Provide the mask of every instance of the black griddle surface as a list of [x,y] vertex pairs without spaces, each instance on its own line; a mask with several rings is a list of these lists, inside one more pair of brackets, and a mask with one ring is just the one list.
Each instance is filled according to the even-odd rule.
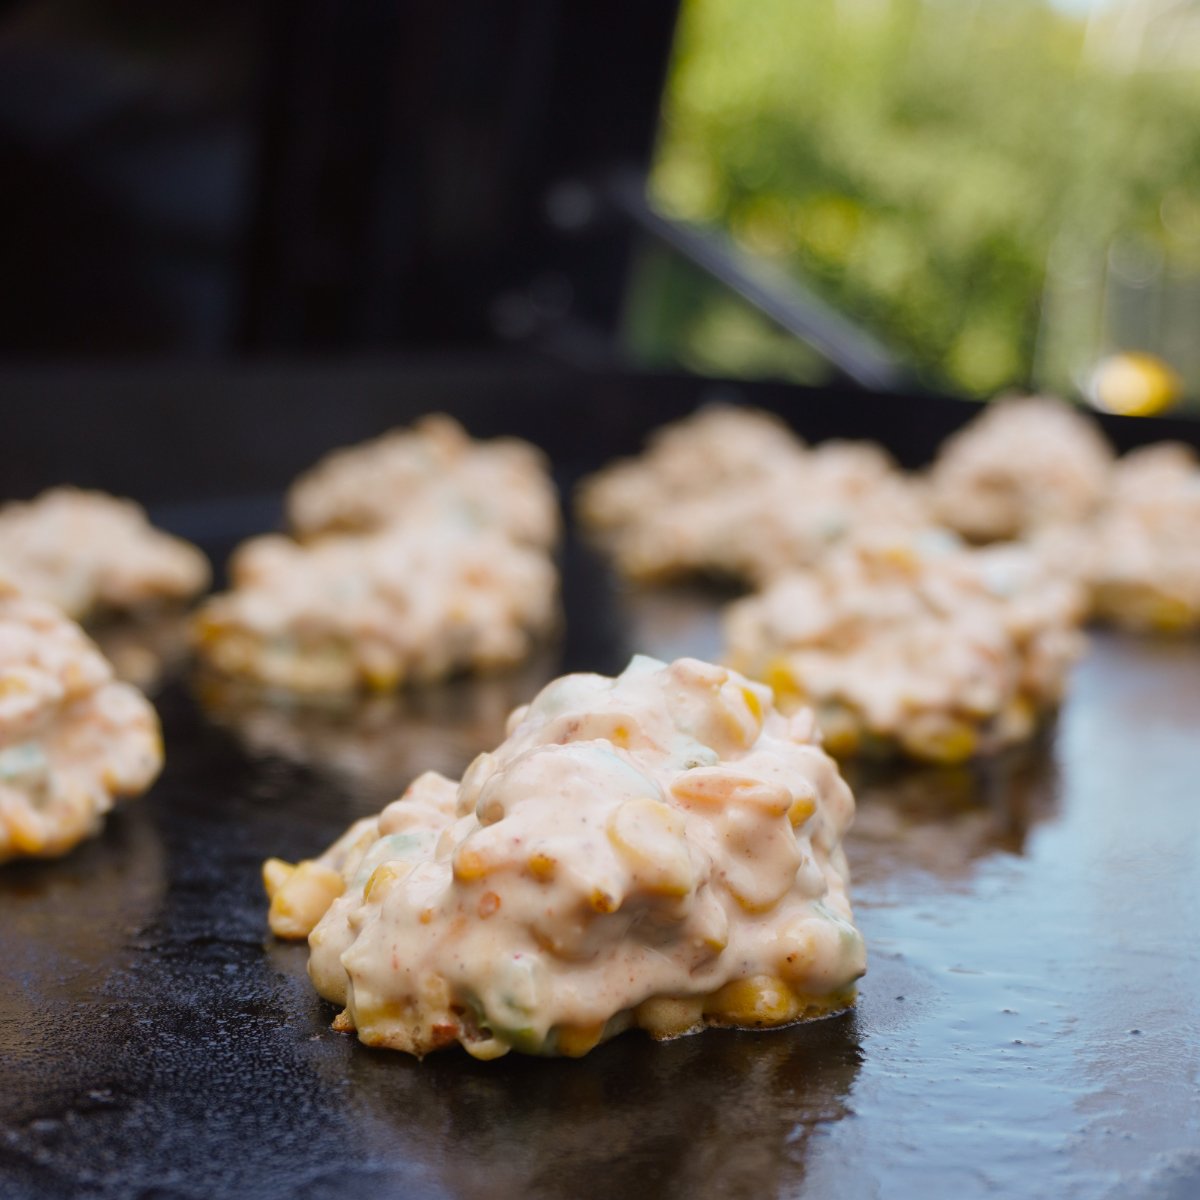
[[[535,678],[454,687],[367,714],[366,732],[343,715],[295,716],[229,704],[206,717],[186,680],[160,695],[169,765],[152,794],[117,811],[103,836],[59,863],[11,865],[0,872],[0,957],[9,983],[0,999],[0,1195],[16,1197],[403,1196],[424,1197],[1030,1195],[1192,1196],[1200,1182],[1198,955],[1200,646],[1098,636],[1056,729],[1037,747],[973,771],[891,769],[859,774],[860,816],[850,843],[857,912],[872,955],[856,1013],[772,1033],[711,1032],[663,1045],[630,1033],[577,1062],[510,1057],[484,1066],[455,1051],[417,1063],[329,1031],[333,1009],[316,998],[305,976],[306,949],[267,938],[258,866],[265,855],[308,856],[430,764],[452,771],[491,739],[511,689],[536,688]],[[712,605],[693,596],[637,597],[611,587],[609,597],[631,635],[664,652],[713,638]]]
[[[578,1061],[509,1058],[482,1065],[455,1051],[418,1063],[329,1031],[334,1010],[315,996],[305,975],[306,949],[269,939],[258,870],[264,856],[307,857],[429,765],[454,772],[498,737],[500,713],[560,669],[618,670],[634,648],[666,656],[715,650],[714,597],[692,592],[637,594],[620,588],[597,559],[571,544],[566,557],[566,639],[525,673],[479,685],[463,684],[376,705],[358,716],[279,713],[177,675],[157,696],[166,734],[167,769],[150,794],[117,810],[102,836],[61,861],[0,867],[0,1198],[401,1197],[742,1197],[1064,1196],[1193,1198],[1200,1184],[1200,644],[1097,635],[1056,727],[1031,749],[971,770],[876,769],[855,774],[860,814],[849,841],[857,914],[871,957],[855,1013],[768,1034],[716,1031],[662,1045],[629,1033]],[[270,519],[277,503],[232,501],[257,480],[266,408],[246,399],[293,389],[300,438],[262,486],[281,486],[318,445],[366,435],[445,400],[433,387],[409,387],[407,407],[384,402],[397,389],[381,375],[371,406],[327,409],[300,368],[281,378],[197,382],[197,395],[229,401],[206,443],[204,409],[177,465],[121,447],[111,429],[99,441],[65,418],[57,451],[33,423],[25,433],[28,489],[68,477],[171,504],[196,494],[198,503],[167,526],[205,525],[217,552]],[[8,384],[30,413],[87,412],[86,395],[109,394],[126,438],[136,437],[162,388],[154,373]],[[598,380],[577,443],[600,437],[602,413],[629,432],[673,416],[661,380]],[[834,433],[880,432],[851,396],[833,407],[810,398],[794,414]],[[517,433],[564,428],[513,401]],[[548,381],[536,412],[552,413],[562,380]],[[679,412],[704,390],[672,384]],[[241,409],[248,413],[232,454],[227,439]],[[931,406],[920,437],[940,436]]]

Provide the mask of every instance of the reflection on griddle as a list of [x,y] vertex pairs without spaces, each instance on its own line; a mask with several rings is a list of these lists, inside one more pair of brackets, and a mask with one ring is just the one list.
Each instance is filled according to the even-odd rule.
[[348,1082],[364,1113],[364,1141],[397,1146],[435,1182],[430,1193],[468,1197],[562,1195],[723,1197],[793,1195],[804,1179],[808,1157],[822,1127],[845,1118],[861,1059],[853,1013],[782,1030],[753,1033],[710,1031],[657,1046],[639,1033],[625,1034],[581,1060],[546,1061],[514,1055],[489,1065],[476,1064],[457,1052],[416,1063],[390,1052],[371,1052],[349,1044],[347,1060],[323,1063],[331,1091]]
[[189,613],[182,609],[165,609],[150,614],[112,617],[86,629],[89,634],[112,664],[118,678],[135,686],[148,695],[154,695],[183,665],[189,654],[188,631]]
[[62,1031],[78,1018],[78,1010],[101,993],[107,982],[137,960],[136,934],[157,919],[166,893],[166,854],[146,802],[138,800],[111,813],[100,837],[87,842],[60,860],[12,862],[0,869],[0,913],[4,914],[3,973],[8,985],[0,987],[0,1060],[8,1070],[38,1071],[44,1090],[20,1096],[43,1112],[79,1093],[79,1077],[97,1077],[98,1045],[89,1046],[90,1060],[85,1062],[63,1045]]
[[[20,932],[25,916],[37,922],[41,936],[48,913],[62,930],[55,939],[56,949],[99,961],[103,956],[92,923],[119,912],[126,923],[131,919],[126,909],[151,910],[162,894],[165,879],[163,850],[142,800],[118,807],[109,817],[103,833],[60,859],[10,861],[0,871],[0,903],[8,932]],[[0,988],[0,1005],[5,999]]]
[[742,592],[728,584],[700,581],[661,587],[649,587],[627,584],[620,589],[617,599],[630,641],[637,651],[668,661],[684,656],[696,657],[715,662],[720,661],[722,646],[721,616],[724,606]]
[[279,757],[332,775],[381,800],[393,798],[419,773],[432,769],[456,779],[475,756],[503,740],[507,718],[512,709],[530,700],[553,673],[556,657],[549,651],[513,671],[352,700],[342,703],[298,704],[293,697],[271,694],[204,672],[195,677],[196,692],[208,717],[233,732],[250,753]]
[[923,766],[918,764],[857,762],[842,763],[842,770],[857,797],[856,819],[846,843],[855,891],[916,871],[931,874],[946,882],[967,878],[973,863],[996,852],[1022,854],[1031,829],[1054,811],[1058,791],[1057,772],[1048,730],[1034,742],[992,757],[956,766]]

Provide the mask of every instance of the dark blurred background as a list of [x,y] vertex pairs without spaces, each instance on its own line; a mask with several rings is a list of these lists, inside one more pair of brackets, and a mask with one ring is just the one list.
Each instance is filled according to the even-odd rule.
[[210,356],[303,350],[331,352],[569,340],[582,352],[609,352],[624,298],[629,227],[603,227],[588,189],[618,168],[643,173],[649,162],[675,16],[673,1],[585,5],[548,0],[459,0],[455,4],[245,0],[38,0],[9,5],[0,27],[0,217],[4,290],[0,343],[8,356],[147,352]]
[[441,4],[394,0],[28,0],[0,6],[0,359],[8,362],[143,356],[229,361],[257,355],[518,351],[577,364],[682,368],[704,374],[983,397],[1006,387],[1057,389],[1119,412],[1155,413],[1200,389],[1200,6],[1191,0],[788,0],[605,0],[456,0]]

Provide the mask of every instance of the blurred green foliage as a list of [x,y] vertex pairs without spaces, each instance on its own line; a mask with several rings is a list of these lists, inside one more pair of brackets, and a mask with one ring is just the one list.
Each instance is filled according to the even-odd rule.
[[[1120,30],[1030,0],[687,0],[682,15],[651,193],[672,217],[726,228],[741,246],[790,270],[879,336],[935,385],[977,394],[1034,383],[1046,331],[1040,332],[1048,262],[1103,265],[1115,238],[1137,238],[1170,254],[1173,263],[1200,270],[1200,72],[1119,60]],[[651,256],[630,321],[642,351],[709,369],[815,378],[821,371],[814,358],[680,266]]]

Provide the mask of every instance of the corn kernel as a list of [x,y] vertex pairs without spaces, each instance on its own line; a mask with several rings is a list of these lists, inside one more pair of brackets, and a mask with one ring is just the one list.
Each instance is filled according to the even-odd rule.
[[709,769],[701,768],[685,772],[677,776],[670,785],[671,793],[680,800],[707,806],[721,807],[728,803],[736,790],[741,778],[724,769]]
[[476,881],[485,877],[489,871],[488,863],[480,853],[466,846],[460,846],[456,851],[453,858],[453,875],[457,881],[467,883]]
[[482,795],[476,807],[477,817],[481,824],[486,825],[494,824],[504,819],[507,813],[503,803],[494,793]]
[[338,872],[316,861],[304,861],[297,865],[292,873],[277,890],[272,898],[269,913],[269,925],[275,935],[282,938],[302,939],[306,937],[318,923],[333,902],[344,891],[344,880]]
[[862,743],[862,732],[860,724],[854,716],[844,709],[834,708],[821,713],[819,720],[823,748],[835,758],[847,758],[857,753]]
[[593,1025],[580,1026],[572,1025],[561,1025],[557,1031],[557,1050],[561,1055],[569,1057],[582,1057],[595,1047],[601,1041],[606,1023],[602,1021]]
[[914,572],[920,563],[913,546],[902,542],[893,542],[881,550],[880,557],[882,562],[897,568],[906,573]]
[[364,886],[363,893],[364,900],[369,902],[375,899],[380,899],[400,877],[400,872],[391,864],[383,863],[374,870]]
[[801,744],[812,744],[816,738],[817,734],[816,714],[812,708],[805,706],[797,709],[790,717],[788,724],[788,737],[794,742]]
[[528,860],[527,865],[531,875],[540,882],[547,882],[553,878],[557,867],[557,860],[547,853],[538,851],[532,854]]
[[608,825],[608,836],[615,848],[633,867],[640,885],[653,894],[677,897],[687,896],[695,886],[695,874],[684,838],[685,823],[682,815],[668,805],[648,796],[625,801],[611,816]]
[[33,815],[19,809],[8,814],[8,829],[10,845],[17,853],[27,855],[36,855],[45,848],[47,840],[40,824]]
[[402,673],[399,662],[389,655],[376,655],[370,656],[360,664],[364,683],[368,690],[379,692],[389,692],[397,689],[402,681]]
[[915,757],[927,761],[947,765],[963,762],[974,754],[978,746],[978,737],[974,729],[963,722],[949,720],[909,730],[901,734],[901,741],[905,749]]
[[724,806],[733,803],[745,804],[773,816],[785,814],[792,802],[791,794],[782,786],[747,775],[740,774],[728,767],[697,768],[677,776],[671,785],[672,794],[685,802],[696,802],[703,805]]
[[0,676],[0,697],[12,695],[22,695],[30,691],[29,681],[24,676],[14,673],[6,673]]
[[1178,632],[1188,628],[1194,619],[1191,608],[1186,602],[1176,597],[1163,596],[1158,598],[1150,609],[1150,623],[1153,629],[1159,632],[1170,633]]
[[405,1027],[411,1022],[413,1015],[411,1006],[402,1002],[375,1000],[375,998],[355,995],[352,1018],[360,1040],[367,1045],[380,1046],[387,1045],[393,1031],[398,1027]]
[[677,659],[670,667],[672,673],[682,684],[717,689],[730,677],[728,671],[723,667],[692,658]]
[[708,951],[708,958],[718,955],[727,947],[729,938],[729,918],[724,903],[713,888],[705,887],[698,891],[695,902],[687,919],[687,927],[696,948]]
[[690,1032],[699,1026],[703,1019],[703,1000],[698,997],[652,997],[638,1005],[634,1012],[636,1024],[655,1038],[662,1039],[677,1037]]
[[724,702],[720,707],[729,734],[739,746],[750,746],[760,734],[762,721],[762,707],[756,695],[747,688],[736,685],[731,681],[721,686],[719,693]]
[[482,752],[472,761],[463,774],[459,790],[460,804],[458,815],[465,815],[475,807],[484,786],[496,769],[496,758],[492,753]]
[[508,1043],[494,1037],[473,1041],[464,1041],[463,1046],[472,1057],[480,1061],[490,1061],[502,1057],[510,1052],[511,1048]]
[[264,888],[269,899],[273,899],[276,893],[293,874],[296,869],[295,865],[276,858],[269,858],[262,865],[262,877]]
[[802,1011],[798,998],[783,981],[769,976],[757,976],[750,978],[731,981],[705,999],[704,1006],[705,1014],[720,1022],[744,1026],[757,1026],[782,1024],[795,1019]]
[[588,898],[588,903],[593,910],[601,914],[611,914],[619,908],[619,901],[609,893],[601,889],[597,888],[591,891]]
[[816,810],[816,798],[811,795],[796,795],[789,808],[787,815],[790,823],[794,828],[798,828],[813,815]]
[[763,674],[763,680],[774,692],[778,703],[782,704],[787,703],[788,708],[804,699],[804,691],[785,658],[777,658],[770,663]]

